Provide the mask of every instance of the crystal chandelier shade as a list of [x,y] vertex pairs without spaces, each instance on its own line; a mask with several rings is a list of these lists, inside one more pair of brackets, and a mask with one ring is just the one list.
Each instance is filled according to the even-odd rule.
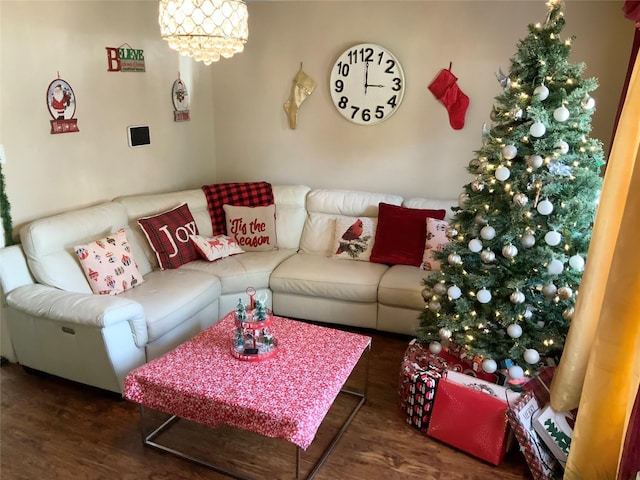
[[159,23],[162,38],[167,41],[170,47],[183,55],[189,56],[208,65],[219,60],[221,57],[230,58],[236,53],[242,52],[248,37],[248,13],[246,5],[243,0],[159,0]]

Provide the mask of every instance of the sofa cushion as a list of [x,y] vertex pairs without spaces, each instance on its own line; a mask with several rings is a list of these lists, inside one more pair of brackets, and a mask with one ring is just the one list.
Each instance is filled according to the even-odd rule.
[[332,250],[332,258],[366,261],[369,261],[373,244],[377,222],[377,218],[359,217],[339,217],[335,219],[334,238]]
[[138,223],[144,232],[150,245],[154,251],[161,269],[172,269],[199,258],[199,254],[190,240],[188,236],[200,234],[186,202],[170,210],[154,215],[138,219]]
[[142,283],[144,279],[140,273],[136,262],[132,255],[125,229],[121,228],[113,234],[89,243],[75,246],[74,249],[92,290],[94,294],[113,295],[121,293]]
[[290,294],[312,296],[356,302],[376,302],[379,281],[388,267],[384,265],[365,262],[347,262],[322,255],[299,253],[282,262],[273,272],[270,279],[270,287],[273,292],[285,292]]
[[263,181],[259,182],[248,182],[220,183],[201,186],[206,198],[211,219],[213,235],[225,234],[226,230],[225,212],[222,206],[226,204],[240,206],[265,206],[274,204],[274,198],[271,184]]
[[387,270],[382,277],[380,283],[378,290],[378,303],[396,307],[410,308],[419,312],[425,308],[425,301],[422,295],[422,290],[424,289],[423,280],[436,272],[430,272],[422,270],[417,267],[405,265],[394,265]]
[[439,220],[432,218],[427,218],[426,223],[426,239],[421,267],[424,270],[441,270],[441,262],[435,257],[435,253],[441,251],[446,244],[450,241],[447,235],[448,223],[446,220]]
[[144,284],[118,295],[139,302],[144,310],[148,333],[149,342],[153,342],[209,305],[221,295],[221,285],[219,279],[211,275],[198,271],[183,269],[171,269],[169,270],[156,270],[146,275]]
[[372,262],[389,264],[393,265],[398,264],[420,266],[422,260],[426,238],[426,217],[443,219],[446,214],[445,210],[416,209],[381,203],[379,207],[378,225],[371,257]]
[[233,238],[240,247],[247,251],[269,251],[277,248],[276,225],[276,208],[273,204],[268,206],[250,207],[243,206],[223,205],[226,219],[226,227],[227,235]]

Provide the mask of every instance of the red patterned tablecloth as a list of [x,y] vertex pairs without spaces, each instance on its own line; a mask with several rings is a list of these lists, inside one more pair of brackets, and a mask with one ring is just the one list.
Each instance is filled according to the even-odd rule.
[[260,362],[241,361],[232,356],[231,350],[234,327],[233,315],[229,314],[216,324],[170,352],[130,372],[125,380],[123,396],[130,401],[212,427],[224,424],[271,437],[285,439],[306,450],[313,440],[322,421],[362,354],[371,343],[370,337],[283,318],[276,316],[270,329],[279,343],[276,357]]

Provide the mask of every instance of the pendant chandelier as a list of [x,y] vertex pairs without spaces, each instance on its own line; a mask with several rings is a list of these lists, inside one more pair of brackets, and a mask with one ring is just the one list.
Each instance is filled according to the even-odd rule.
[[159,23],[162,38],[168,42],[170,47],[183,55],[189,56],[208,65],[219,60],[221,57],[230,58],[236,53],[242,52],[248,37],[248,13],[246,5],[243,0],[159,0]]

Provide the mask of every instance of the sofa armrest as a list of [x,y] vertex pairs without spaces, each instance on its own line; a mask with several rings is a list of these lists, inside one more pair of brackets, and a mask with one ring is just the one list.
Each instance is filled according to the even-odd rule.
[[52,320],[102,328],[121,322],[129,322],[136,347],[144,347],[148,340],[148,335],[144,312],[141,304],[132,300],[121,297],[70,292],[39,284],[32,284],[18,287],[9,292],[6,297],[7,304],[15,309],[36,317],[46,318]]

